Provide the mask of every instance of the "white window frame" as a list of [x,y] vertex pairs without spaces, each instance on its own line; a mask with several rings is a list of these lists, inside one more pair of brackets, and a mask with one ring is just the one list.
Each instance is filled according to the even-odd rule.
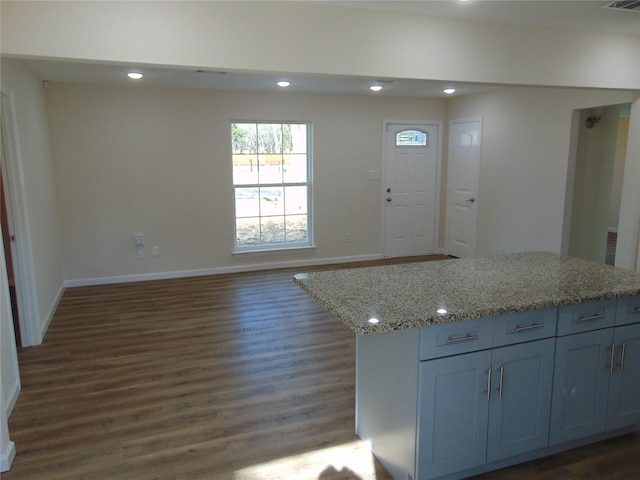
[[[235,124],[261,125],[259,124],[306,125],[306,182],[285,182],[283,178],[281,183],[262,183],[240,184],[236,184],[232,176],[233,204],[233,223],[234,227],[233,254],[238,254],[287,251],[314,248],[313,221],[313,166],[312,143],[313,130],[311,121],[258,120],[231,120],[230,125],[230,132]],[[307,190],[307,238],[306,242],[276,243],[267,243],[248,245],[238,245],[236,201],[236,188],[263,188],[294,187],[297,186],[305,186]],[[232,155],[232,172],[233,170],[233,135],[230,140]],[[287,215],[285,211],[284,215],[285,220]]]

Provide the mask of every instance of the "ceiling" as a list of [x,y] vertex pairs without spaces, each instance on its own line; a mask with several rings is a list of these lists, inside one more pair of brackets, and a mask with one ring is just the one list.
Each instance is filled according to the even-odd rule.
[[448,17],[457,19],[508,24],[535,27],[557,28],[596,32],[640,35],[640,8],[629,10],[602,8],[612,3],[624,4],[634,2],[613,2],[609,0],[441,0],[404,1],[400,0],[328,0],[322,1],[308,0],[315,2],[348,7],[397,12],[416,15],[425,15],[439,17]]
[[[448,0],[444,1],[366,0],[351,1],[331,0],[294,0],[326,4],[347,8],[361,8],[380,11],[392,11],[406,14],[436,16],[487,22],[496,22],[514,25],[569,29],[624,34],[640,34],[640,11],[613,11],[601,7],[609,2],[605,0],[534,1],[524,0]],[[145,74],[143,86],[156,87],[206,88],[213,89],[253,91],[278,91],[275,81],[286,79],[292,83],[287,91],[307,93],[359,94],[434,97],[444,97],[443,88],[456,86],[456,95],[472,94],[499,88],[495,85],[469,84],[400,79],[393,80],[362,77],[310,75],[285,75],[245,72],[200,71],[185,69],[153,67],[145,66],[139,70]],[[24,60],[28,67],[42,79],[52,82],[65,82],[110,85],[131,85],[132,81],[124,75],[135,66],[120,64],[66,62],[44,60]],[[367,88],[378,80],[383,80],[384,90],[375,94]]]

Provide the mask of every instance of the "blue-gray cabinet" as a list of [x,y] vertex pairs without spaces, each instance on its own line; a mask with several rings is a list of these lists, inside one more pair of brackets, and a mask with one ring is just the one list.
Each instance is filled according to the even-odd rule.
[[459,479],[637,430],[640,423],[640,296],[637,296],[436,325],[357,337],[356,432],[396,480]]
[[495,349],[492,354],[493,374],[492,391],[490,403],[487,457],[487,462],[491,462],[548,446],[548,441],[555,339],[551,338]]
[[548,439],[554,348],[554,338],[422,362],[419,369],[419,395],[418,478],[431,479],[547,446]]
[[491,351],[482,351],[452,357],[448,357],[422,362],[419,368],[419,396],[417,452],[418,456],[418,471],[417,478],[434,478],[460,470],[474,467],[485,463],[489,414],[488,388],[491,365]]
[[622,300],[618,314],[615,313],[615,301],[609,301],[606,306],[600,302],[594,312],[591,304],[561,308],[558,329],[561,336],[557,339],[554,378],[550,438],[551,446],[640,422],[640,323],[630,324],[633,320],[640,321],[636,305],[630,313],[624,310],[634,303],[640,304],[638,297]]
[[607,429],[612,429],[635,423],[640,423],[640,324],[615,327],[614,332],[614,340],[615,350],[614,367],[610,377],[607,419]]
[[557,338],[551,422],[550,444],[553,445],[588,436],[604,431],[606,423],[606,414],[608,391],[610,351],[613,338],[612,329],[606,329]]

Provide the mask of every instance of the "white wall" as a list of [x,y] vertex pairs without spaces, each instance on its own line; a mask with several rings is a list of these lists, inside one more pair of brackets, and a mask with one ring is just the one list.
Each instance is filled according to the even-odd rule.
[[[376,257],[381,256],[381,182],[367,179],[369,170],[382,170],[383,119],[443,121],[445,116],[445,100],[429,99],[275,93],[269,94],[180,89],[87,86],[57,83],[46,94],[54,156],[66,281],[72,284],[110,280],[114,277],[150,275],[161,273],[184,274],[265,265]],[[233,255],[233,200],[230,141],[231,120],[311,120],[313,129],[315,250],[292,253]],[[145,235],[146,259],[137,259],[132,235],[139,232]],[[160,257],[151,257],[150,246],[159,245]],[[346,232],[351,233],[351,243],[344,242]]]
[[604,34],[553,29],[547,30],[495,24],[487,24],[299,2],[188,1],[172,2],[157,1],[127,2],[16,2],[4,0],[1,6],[1,52],[10,55],[151,64],[233,70],[337,74],[502,83],[528,85],[595,87],[632,89],[640,87],[640,36]]
[[479,178],[477,255],[489,255],[498,253],[503,241],[507,252],[534,250],[561,252],[572,115],[572,110],[594,106],[623,103],[631,98],[630,93],[599,90],[523,88],[509,88],[494,92],[452,99],[448,113],[451,119],[482,116],[482,146]]
[[0,375],[0,471],[8,470],[15,454],[15,444],[10,440],[7,422],[14,404],[18,397],[20,389],[20,382],[18,362],[12,316],[10,308],[10,300],[3,245],[0,241]]
[[634,269],[640,272],[640,190],[638,186],[640,182],[640,92],[635,92],[632,99],[631,112],[629,123],[629,134],[624,172],[617,245],[615,262],[616,266]]
[[628,114],[629,106],[625,106],[620,109],[619,123],[616,141],[616,146],[614,164],[614,168],[612,192],[608,226],[610,230],[617,231],[618,228],[623,180],[627,146],[629,139],[629,116]]
[[[29,258],[27,275],[33,280],[27,301],[32,308],[23,314],[33,318],[33,344],[39,344],[45,333],[63,289],[64,281],[62,268],[60,236],[58,228],[58,213],[49,135],[42,83],[17,60],[2,59],[1,80],[2,93],[10,95],[12,104],[15,108],[15,125],[11,125],[16,140],[15,149],[12,155],[21,166],[17,183],[22,180],[22,186],[14,185],[14,196],[18,190],[23,194],[13,206],[25,213],[22,235],[18,240],[25,247],[22,253]],[[12,120],[5,115],[5,121]]]
[[[573,198],[573,209],[571,219],[571,230],[568,255],[604,263],[606,258],[607,238],[614,178],[614,168],[618,130],[620,105],[602,108],[581,110],[580,115]],[[588,128],[585,123],[589,117],[600,117],[599,122]]]

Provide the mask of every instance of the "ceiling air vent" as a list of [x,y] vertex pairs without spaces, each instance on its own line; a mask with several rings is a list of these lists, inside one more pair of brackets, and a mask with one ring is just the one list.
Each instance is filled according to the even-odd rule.
[[602,8],[611,9],[621,11],[630,11],[640,13],[640,0],[623,0],[617,1],[609,2],[603,5],[602,4]]

